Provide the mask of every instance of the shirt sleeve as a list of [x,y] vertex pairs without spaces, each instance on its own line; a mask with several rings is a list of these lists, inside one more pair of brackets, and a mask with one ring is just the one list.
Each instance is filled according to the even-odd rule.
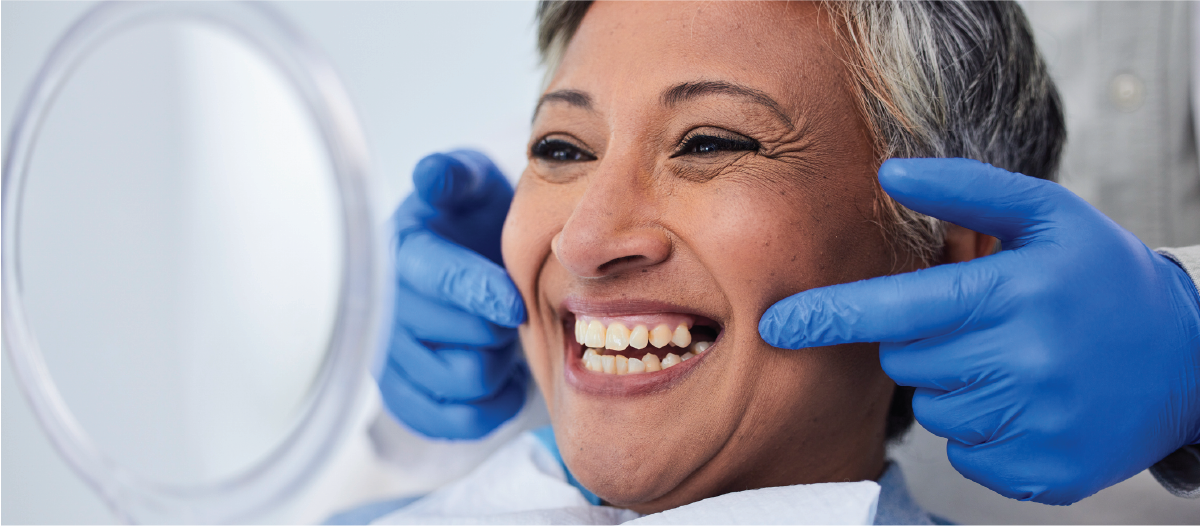
[[[1200,445],[1189,445],[1179,449],[1152,466],[1149,470],[1155,479],[1174,495],[1187,498],[1200,498]],[[1196,287],[1200,291],[1200,245],[1190,247],[1157,249],[1159,253],[1170,259],[1184,269]]]

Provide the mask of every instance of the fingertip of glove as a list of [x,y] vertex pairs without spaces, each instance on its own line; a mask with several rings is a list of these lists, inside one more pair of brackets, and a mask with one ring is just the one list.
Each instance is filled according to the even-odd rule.
[[932,173],[945,168],[947,162],[958,160],[954,159],[895,158],[891,158],[884,162],[880,167],[878,175],[881,186],[890,193],[895,192],[902,192],[916,181],[928,178]]
[[489,317],[493,323],[504,327],[515,328],[525,322],[527,313],[523,301],[518,293],[515,290],[514,293],[505,298],[499,299]]
[[885,161],[880,167],[878,173],[878,179],[881,187],[888,193],[894,197],[900,197],[910,192],[917,181],[922,179],[921,174],[928,171],[928,167],[921,161],[929,161],[925,159],[893,158]]
[[482,304],[478,305],[478,313],[493,323],[504,327],[515,328],[526,321],[526,309],[520,292],[507,272],[501,267],[494,265],[487,265],[483,267],[486,271],[480,274],[478,287],[489,292],[484,296]]
[[774,312],[775,307],[771,306],[761,317],[758,326],[759,335],[768,343],[772,345],[776,345],[776,324]]
[[881,184],[887,189],[906,183],[939,178],[946,174],[960,174],[967,171],[992,170],[997,169],[989,164],[972,159],[960,158],[891,158],[881,164],[878,174]]
[[787,312],[792,308],[784,303],[787,298],[769,308],[760,319],[758,330],[762,339],[770,345],[780,348],[788,348],[793,349],[801,347],[801,343],[797,342],[799,335],[785,332],[788,325],[786,321],[788,317]]
[[422,200],[436,208],[450,208],[470,204],[477,196],[478,191],[482,185],[480,183],[481,177],[470,169],[462,160],[451,154],[436,153],[427,156],[419,161],[414,169],[413,176],[414,188]]
[[882,178],[887,177],[891,178],[898,177],[902,177],[906,175],[911,163],[914,159],[896,158],[890,158],[882,163],[879,169],[879,176]]

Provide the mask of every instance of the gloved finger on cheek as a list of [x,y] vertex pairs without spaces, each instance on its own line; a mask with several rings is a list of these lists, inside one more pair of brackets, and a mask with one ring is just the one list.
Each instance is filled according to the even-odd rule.
[[425,341],[437,342],[441,344],[471,347],[500,346],[507,345],[516,339],[516,330],[496,325],[478,316],[465,312],[460,309],[421,295],[404,285],[397,285],[395,293],[394,326],[406,328],[414,338]]
[[416,386],[436,399],[456,402],[471,401],[493,396],[513,372],[514,366],[515,344],[491,349],[430,349],[428,345],[412,337],[406,330],[395,330],[393,335],[389,351],[389,368],[401,371]]
[[475,439],[482,438],[518,413],[525,402],[525,384],[520,374],[513,378],[492,398],[477,403],[450,403],[438,401],[414,386],[411,381],[395,368],[386,370],[379,385],[383,400],[390,413],[398,420],[414,431],[431,438],[455,439]]
[[439,300],[505,327],[515,327],[524,321],[525,313],[523,300],[505,270],[481,255],[454,244],[428,231],[417,231],[406,237],[397,248],[396,257],[397,279],[418,294]]
[[905,342],[945,335],[960,329],[978,312],[979,303],[987,298],[995,284],[995,274],[990,264],[981,260],[955,265],[945,265],[908,273],[877,277],[860,281],[810,289],[781,300],[767,310],[759,324],[760,333],[767,342],[779,347],[796,348],[858,342]]

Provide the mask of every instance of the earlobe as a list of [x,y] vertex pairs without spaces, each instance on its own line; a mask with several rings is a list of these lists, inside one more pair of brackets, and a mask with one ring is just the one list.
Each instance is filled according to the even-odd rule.
[[989,255],[995,252],[998,244],[997,239],[991,236],[979,233],[951,223],[946,223],[946,233],[941,264],[950,263],[964,262]]

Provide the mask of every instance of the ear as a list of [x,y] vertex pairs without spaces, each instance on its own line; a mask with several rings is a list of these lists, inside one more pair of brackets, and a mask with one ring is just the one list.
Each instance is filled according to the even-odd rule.
[[985,235],[951,223],[947,224],[942,263],[951,263],[964,262],[989,255],[994,253],[998,243],[997,239],[991,236]]

